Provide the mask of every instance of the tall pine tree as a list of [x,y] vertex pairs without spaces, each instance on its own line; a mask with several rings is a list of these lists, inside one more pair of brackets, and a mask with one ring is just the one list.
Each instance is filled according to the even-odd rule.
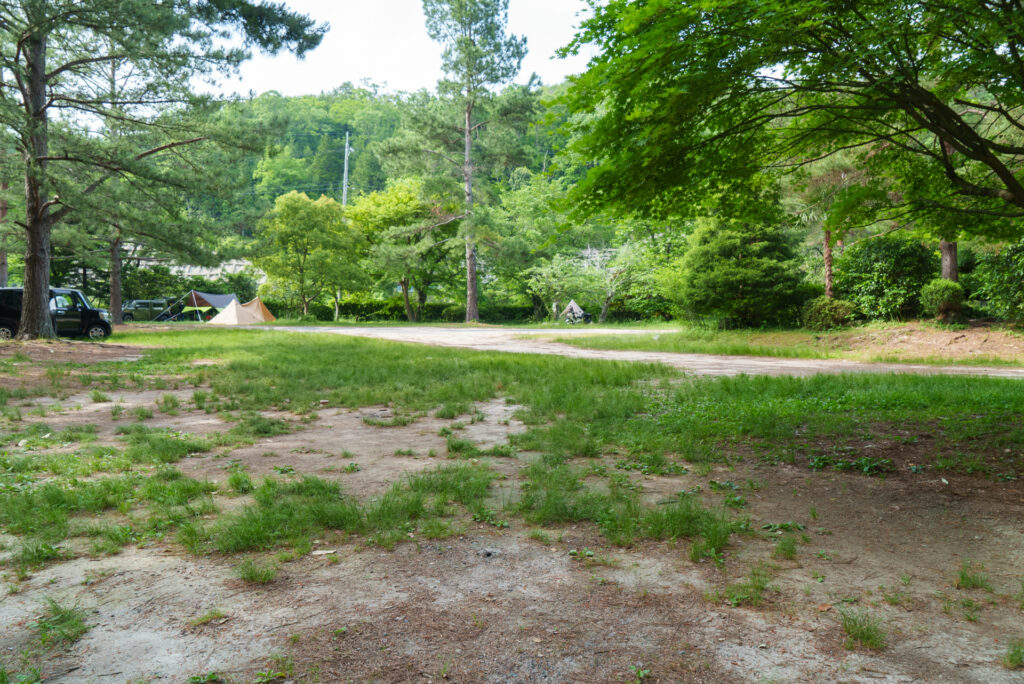
[[[159,178],[152,162],[204,137],[189,130],[161,124],[157,110],[196,103],[199,99],[190,91],[193,79],[232,69],[248,57],[247,49],[230,46],[230,36],[269,52],[287,49],[301,55],[318,44],[327,28],[268,0],[172,0],[156,3],[149,0],[27,0],[5,4],[0,12],[0,124],[3,148],[16,148],[21,158],[25,192],[25,291],[19,338],[28,339],[54,336],[48,309],[52,227],[92,199],[110,180],[130,174]],[[127,135],[112,140],[93,135],[113,119],[122,127],[163,132],[159,144],[142,150],[123,143]],[[130,65],[132,78],[113,93],[103,86],[111,64]]]
[[518,74],[526,49],[526,38],[507,34],[508,0],[423,0],[427,31],[431,38],[443,46],[442,65],[448,77],[439,82],[439,94],[458,100],[461,112],[460,130],[463,143],[462,168],[466,220],[464,224],[466,280],[466,322],[479,321],[477,263],[477,247],[473,225],[474,181],[473,133],[488,122],[474,120],[474,113],[479,103],[490,96],[489,87],[507,83]]

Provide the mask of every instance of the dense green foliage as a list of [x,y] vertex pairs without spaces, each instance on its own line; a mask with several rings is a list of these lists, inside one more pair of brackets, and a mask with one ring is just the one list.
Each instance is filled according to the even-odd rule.
[[306,194],[293,191],[277,198],[273,211],[268,214],[257,235],[259,243],[255,264],[268,274],[270,291],[284,292],[298,300],[305,316],[309,311],[309,304],[327,292],[338,293],[359,288],[363,275],[357,264],[363,241],[362,236],[343,220],[343,210],[338,202],[323,195],[317,200],[310,199]]
[[920,299],[922,309],[926,315],[947,319],[959,315],[962,310],[965,299],[964,290],[958,283],[940,278],[934,279],[924,286],[921,292]]
[[1024,240],[1015,243],[1004,245],[998,253],[982,257],[976,271],[976,277],[972,279],[975,284],[975,290],[972,296],[972,303],[1004,319],[1018,322],[1024,320]]
[[[54,0],[6,4],[0,24],[0,68],[6,76],[0,101],[0,142],[5,150],[16,150],[1,160],[3,177],[24,179],[24,297],[18,334],[25,339],[55,335],[48,309],[51,247],[55,224],[76,225],[75,240],[101,228],[108,236],[114,256],[122,239],[138,234],[180,235],[199,222],[185,220],[180,192],[203,186],[204,176],[189,149],[201,143],[240,137],[199,113],[208,112],[208,99],[193,94],[193,83],[234,69],[249,55],[245,49],[230,46],[231,41],[274,53],[286,48],[300,55],[318,45],[326,29],[280,4],[247,0],[154,3],[143,0]],[[119,301],[119,287],[114,284],[112,298]],[[150,232],[133,226],[154,225]]]
[[862,240],[848,247],[836,261],[836,285],[839,296],[855,304],[863,314],[871,318],[900,319],[915,315],[919,311],[921,289],[937,274],[938,264],[933,252],[913,238],[892,234]]
[[[920,14],[884,1],[856,11],[838,3],[677,3],[595,2],[571,50],[593,42],[600,50],[586,72],[565,85],[509,84],[526,52],[525,39],[508,34],[506,0],[428,0],[425,31],[439,44],[446,76],[434,92],[392,93],[374,85],[330,84],[317,96],[284,97],[275,92],[215,105],[193,96],[187,84],[166,82],[171,63],[198,77],[237,63],[245,54],[195,43],[176,56],[167,52],[169,39],[194,40],[218,29],[248,35],[259,48],[304,50],[316,43],[324,28],[264,2],[232,2],[145,10],[157,33],[124,41],[146,59],[151,91],[89,92],[103,134],[84,140],[76,122],[56,114],[49,141],[69,154],[46,157],[45,184],[67,201],[51,205],[50,280],[117,307],[122,299],[178,296],[191,288],[252,294],[250,277],[176,280],[146,264],[173,262],[208,266],[239,257],[274,270],[259,292],[276,312],[291,317],[430,320],[550,318],[573,299],[598,321],[680,317],[756,326],[797,323],[802,302],[830,286],[868,319],[902,318],[920,313],[919,290],[937,274],[937,245],[960,241],[961,282],[970,305],[966,311],[1020,319],[1013,302],[1020,280],[1011,249],[985,243],[1020,237],[1015,215],[1022,160],[1021,131],[1006,118],[1021,103],[1010,49],[1022,36],[1019,17],[994,4],[986,15],[966,4],[923,3]],[[335,201],[346,247],[324,245],[315,278],[268,233],[280,198],[303,193],[312,203]],[[49,48],[54,58],[70,60],[119,19],[102,14],[113,23],[82,28],[76,21]],[[805,319],[813,328],[849,322],[840,303],[821,301]],[[985,27],[1007,50],[976,42],[952,53],[966,23]],[[894,248],[857,256],[888,232],[921,245],[918,255]],[[97,64],[73,64],[57,85],[74,89],[108,58],[106,45]],[[0,224],[0,254],[26,249],[22,231]],[[3,193],[18,216],[28,211],[19,188]],[[25,170],[16,155],[0,159],[9,178]],[[127,102],[141,92],[146,102],[161,92],[173,106]],[[11,259],[15,283],[33,260]],[[8,107],[10,134],[24,112]],[[983,255],[984,267],[972,272],[973,250]],[[119,106],[139,124],[119,123]],[[95,154],[104,162],[72,171]],[[136,67],[131,58],[114,71]]]
[[856,317],[856,307],[851,303],[844,300],[821,296],[806,302],[802,310],[801,321],[804,326],[813,330],[826,330],[841,327],[852,323]]
[[573,49],[590,42],[602,50],[572,88],[570,103],[575,111],[598,113],[576,125],[578,152],[599,162],[580,187],[579,198],[592,206],[645,207],[646,211],[686,210],[689,199],[723,184],[741,190],[746,178],[763,171],[852,148],[898,167],[904,208],[925,216],[943,210],[1020,215],[1024,212],[1024,149],[1020,138],[1019,109],[1024,103],[1024,76],[1019,55],[1024,53],[1024,19],[1015,4],[970,0],[905,4],[883,1],[855,4],[826,0],[631,2],[594,2]]
[[714,318],[727,327],[790,324],[797,321],[800,307],[807,296],[794,252],[785,235],[778,228],[750,219],[713,219],[700,223],[690,239],[690,246],[685,255],[664,279],[665,296],[678,301],[683,310],[691,315]]

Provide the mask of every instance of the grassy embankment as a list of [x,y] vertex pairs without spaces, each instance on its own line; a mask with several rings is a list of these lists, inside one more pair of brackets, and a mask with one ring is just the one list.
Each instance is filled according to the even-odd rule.
[[[648,334],[557,337],[558,342],[585,348],[605,350],[629,350],[676,353],[761,356],[785,358],[820,359],[841,359],[871,362],[955,365],[1024,366],[1024,358],[1013,355],[980,354],[966,358],[914,352],[898,354],[886,349],[885,335],[897,335],[906,327],[903,323],[873,323],[862,326],[824,332],[804,330],[720,330],[682,326],[672,331],[653,331]],[[919,323],[918,327],[939,334],[957,332],[951,328],[932,323]],[[996,329],[1011,335],[1018,334],[1014,329]]]

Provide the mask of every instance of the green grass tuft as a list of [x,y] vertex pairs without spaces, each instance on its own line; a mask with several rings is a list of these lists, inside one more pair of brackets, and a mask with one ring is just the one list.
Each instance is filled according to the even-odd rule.
[[764,603],[764,592],[770,588],[771,574],[770,569],[763,564],[757,564],[751,568],[749,576],[746,580],[726,587],[725,594],[725,599],[728,604],[734,607],[745,605],[755,607],[759,607]]
[[961,565],[955,584],[957,588],[966,590],[975,589],[983,589],[990,592],[993,591],[991,584],[987,577],[983,572],[984,566],[980,564],[977,565],[977,570],[975,570],[975,566],[970,560],[964,560]]
[[795,560],[796,557],[797,541],[796,537],[790,536],[784,536],[779,539],[774,548],[773,555],[777,558],[788,560]]
[[127,458],[136,463],[174,463],[193,454],[209,451],[210,447],[209,441],[183,433],[178,433],[165,429],[152,429],[140,424],[129,425],[117,429],[117,434],[122,435],[128,446],[124,453]]
[[84,611],[77,607],[63,607],[50,597],[45,597],[46,611],[35,625],[38,632],[40,640],[43,645],[52,645],[73,643],[79,639],[91,628],[85,621],[87,617]]
[[1014,639],[1009,644],[1003,658],[1003,665],[1009,669],[1018,669],[1024,667],[1024,639]]
[[246,558],[244,561],[235,567],[235,574],[242,580],[248,583],[265,585],[273,581],[277,576],[279,569],[277,565],[268,561],[256,561],[252,558]]
[[854,609],[839,609],[840,623],[847,636],[844,646],[849,650],[854,649],[859,644],[871,650],[879,651],[886,649],[886,635],[879,618],[872,616],[867,612]]

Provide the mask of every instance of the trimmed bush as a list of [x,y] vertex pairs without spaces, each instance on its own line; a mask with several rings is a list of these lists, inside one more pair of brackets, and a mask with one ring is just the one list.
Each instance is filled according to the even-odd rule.
[[921,307],[927,315],[944,319],[958,316],[962,311],[965,298],[964,290],[959,283],[945,279],[937,278],[925,285],[921,292]]
[[841,297],[853,303],[869,318],[898,320],[918,315],[920,308],[920,293],[925,284],[938,275],[938,262],[933,252],[918,240],[898,234],[891,234],[864,239],[847,248],[835,262],[836,290]]
[[802,320],[804,327],[814,330],[826,330],[848,325],[856,319],[856,307],[851,303],[843,300],[822,296],[811,300],[805,304],[802,313]]

